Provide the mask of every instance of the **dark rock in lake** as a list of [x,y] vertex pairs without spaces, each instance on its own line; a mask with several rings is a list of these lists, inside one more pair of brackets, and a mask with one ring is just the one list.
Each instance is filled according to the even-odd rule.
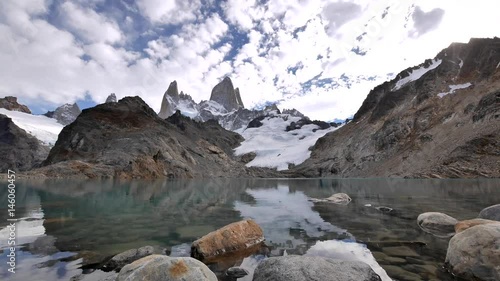
[[209,268],[201,262],[195,259],[187,257],[174,257],[176,258],[160,255],[151,255],[136,261],[122,268],[116,280],[117,281],[141,281],[145,280],[152,281],[170,281],[185,280],[208,281],[217,281],[217,278],[213,272],[211,272]]
[[471,280],[500,280],[500,222],[489,224],[477,225],[467,229],[457,234],[450,240],[446,257],[446,263],[451,272],[461,277]]
[[443,213],[435,212],[428,212],[419,215],[417,219],[417,223],[421,229],[425,231],[438,237],[449,237],[455,235],[455,226],[458,222],[456,219],[450,216]]
[[253,281],[266,281],[270,280],[277,281],[296,281],[313,280],[350,281],[354,280],[359,281],[380,281],[380,277],[376,274],[370,266],[362,262],[356,261],[344,261],[320,257],[304,256],[294,256],[290,255],[281,257],[273,257],[261,262],[255,271]]
[[486,208],[481,211],[478,217],[484,219],[499,221],[500,221],[500,204],[498,204]]
[[249,274],[248,270],[245,269],[240,267],[230,267],[226,272],[226,276],[230,277],[231,278],[241,278],[248,275]]
[[[132,249],[116,255],[109,260],[104,267],[109,270],[116,269],[120,269],[124,266],[142,258],[151,255],[155,253],[155,248],[151,246],[146,246],[136,249]],[[157,254],[161,251],[156,251]]]

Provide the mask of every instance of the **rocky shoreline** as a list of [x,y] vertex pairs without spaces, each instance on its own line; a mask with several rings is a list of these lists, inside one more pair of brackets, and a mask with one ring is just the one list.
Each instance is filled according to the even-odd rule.
[[[384,262],[385,258],[378,254],[372,256],[373,263],[359,257],[352,259],[337,259],[325,257],[321,252],[328,251],[326,245],[336,241],[324,241],[325,245],[316,255],[313,249],[306,255],[293,255],[269,256],[270,250],[266,243],[262,229],[252,220],[243,220],[228,225],[205,235],[192,243],[189,257],[169,256],[169,252],[164,249],[146,246],[121,253],[107,259],[94,268],[110,272],[106,278],[100,281],[171,280],[214,280],[233,281],[243,277],[247,280],[259,281],[274,280],[300,281],[307,280],[333,280],[338,281],[359,280],[374,281],[381,280],[388,281],[392,278],[413,280],[411,276],[401,277],[397,271],[392,271],[392,267],[387,265],[380,267],[377,262]],[[436,212],[424,213],[419,216],[417,223],[423,231],[440,238],[451,237],[443,265],[450,274],[468,280],[498,280],[500,275],[500,255],[498,251],[500,244],[500,204],[483,209],[476,219],[459,221],[445,214]],[[347,194],[336,194],[331,197],[323,199],[310,199],[314,201],[333,204],[348,204],[351,200]],[[400,252],[403,258],[411,259],[410,250],[402,250],[413,246],[406,244],[384,242],[384,246]],[[262,257],[250,268],[241,263],[245,258],[254,255]],[[338,247],[332,251],[341,251]],[[389,275],[384,272],[385,268]]]

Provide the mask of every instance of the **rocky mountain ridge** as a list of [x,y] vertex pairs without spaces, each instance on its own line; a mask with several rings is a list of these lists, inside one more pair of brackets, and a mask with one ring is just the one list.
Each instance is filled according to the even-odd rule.
[[[217,120],[221,126],[230,131],[240,131],[245,129],[252,120],[266,116],[271,112],[278,109],[276,105],[270,105],[260,110],[252,110],[244,108],[239,89],[235,89],[231,80],[229,77],[225,77],[222,81],[213,88],[210,100],[204,100],[197,104],[191,96],[182,92],[179,93],[177,81],[172,81],[163,97],[160,112],[157,114],[164,119],[173,114],[176,110],[180,110],[182,114],[198,121],[204,122],[210,120]],[[285,114],[306,118],[303,114],[293,108]]]
[[500,177],[500,103],[500,38],[492,39],[473,39],[467,44],[454,43],[442,51],[432,60],[428,60],[421,65],[407,69],[399,74],[394,80],[386,82],[371,91],[361,107],[355,115],[354,120],[342,128],[318,140],[312,151],[311,158],[290,172],[293,176],[316,177],[334,176],[347,177],[441,177],[445,178],[492,177]]
[[31,171],[32,175],[63,177],[84,177],[93,178],[104,177],[127,178],[192,178],[215,177],[257,177],[273,175],[273,171],[246,167],[232,158],[232,151],[242,140],[240,135],[225,130],[214,121],[199,123],[177,112],[165,120],[161,118],[139,97],[126,97],[116,103],[106,103],[83,111],[74,122],[64,128],[41,168]]

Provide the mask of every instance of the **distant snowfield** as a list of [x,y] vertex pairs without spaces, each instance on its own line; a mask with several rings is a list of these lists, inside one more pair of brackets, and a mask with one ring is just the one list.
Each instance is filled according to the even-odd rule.
[[56,119],[51,118],[41,115],[34,115],[16,111],[11,111],[0,107],[0,113],[5,115],[12,119],[15,124],[22,129],[23,129],[29,134],[35,137],[45,144],[50,146],[54,145],[57,140],[59,134],[64,127],[62,124],[58,123]]
[[450,91],[444,93],[440,93],[439,92],[438,97],[442,98],[447,95],[452,94],[456,91],[456,90],[469,88],[469,87],[473,85],[470,83],[464,83],[466,84],[453,85],[449,85]]
[[314,129],[319,129],[318,125],[304,125],[301,129],[285,132],[286,128],[290,123],[299,121],[301,117],[293,117],[288,115],[287,121],[280,117],[276,116],[274,117],[270,116],[261,121],[264,125],[258,128],[252,128],[235,131],[240,134],[246,139],[240,146],[235,149],[235,155],[240,156],[254,151],[257,155],[255,159],[247,164],[248,167],[254,166],[259,167],[277,168],[279,171],[288,169],[288,164],[300,164],[310,157],[310,152],[309,148],[313,146],[318,139],[330,132],[334,131],[339,128],[331,128],[324,130],[317,130],[313,132]]

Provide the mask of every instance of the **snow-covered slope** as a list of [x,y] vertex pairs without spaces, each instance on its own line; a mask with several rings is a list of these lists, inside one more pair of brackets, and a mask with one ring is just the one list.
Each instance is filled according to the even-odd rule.
[[293,123],[299,122],[302,118],[292,116],[288,114],[280,114],[274,113],[266,117],[261,121],[263,125],[257,128],[249,128],[237,130],[246,140],[234,151],[237,156],[253,152],[257,154],[255,158],[246,165],[251,166],[276,168],[279,170],[285,170],[289,168],[289,164],[297,165],[303,162],[310,157],[310,152],[309,148],[313,146],[319,138],[323,137],[324,135],[337,129],[333,127],[323,130],[317,125],[313,124],[305,125],[300,128],[295,130],[288,131],[285,129]]
[[59,134],[64,126],[62,124],[58,123],[56,119],[51,118],[41,115],[34,115],[16,111],[11,111],[1,108],[0,109],[0,113],[7,116],[12,119],[15,124],[19,127],[25,130],[28,134],[32,135],[42,142],[43,144],[51,146],[54,145],[57,140]]

